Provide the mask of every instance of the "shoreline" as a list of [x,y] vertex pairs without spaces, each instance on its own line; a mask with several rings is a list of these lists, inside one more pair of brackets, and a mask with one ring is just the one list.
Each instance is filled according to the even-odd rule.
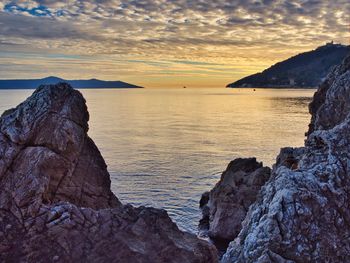
[[[126,259],[141,262],[218,262],[217,250],[209,243],[179,229],[165,210],[125,205],[112,193],[110,176],[105,162],[97,147],[87,134],[89,115],[85,100],[80,93],[67,84],[62,83],[58,85],[41,86],[25,101],[15,108],[5,111],[0,118],[0,144],[1,148],[0,177],[0,236],[6,237],[4,242],[0,244],[0,259],[33,262],[43,259],[57,261],[83,261],[89,258],[100,261],[116,260],[123,263]],[[334,69],[315,94],[309,108],[312,117],[304,147],[292,148],[282,148],[271,170],[254,159],[236,159],[230,163],[213,190],[204,194],[200,202],[209,236],[231,241],[226,252],[221,259],[221,263],[244,262],[303,261],[316,262],[326,258],[335,262],[346,260],[349,244],[342,236],[350,234],[347,222],[350,218],[348,205],[350,188],[348,176],[350,172],[349,158],[350,102],[350,57]],[[340,95],[344,100],[337,101]]]

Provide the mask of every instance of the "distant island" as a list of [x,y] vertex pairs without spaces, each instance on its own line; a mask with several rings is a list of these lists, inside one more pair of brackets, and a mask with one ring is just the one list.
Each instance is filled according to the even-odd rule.
[[68,83],[75,88],[80,89],[99,88],[103,89],[124,88],[144,88],[139,86],[120,81],[105,81],[96,79],[82,80],[67,80],[53,76],[41,79],[22,79],[4,80],[0,80],[0,89],[36,89],[38,86],[43,85],[56,84],[62,82]]
[[260,87],[263,88],[316,88],[326,77],[331,68],[341,63],[344,58],[350,53],[350,46],[347,46],[331,42],[312,51],[299,54],[274,65],[260,73],[254,74],[243,78],[226,86],[228,88]]

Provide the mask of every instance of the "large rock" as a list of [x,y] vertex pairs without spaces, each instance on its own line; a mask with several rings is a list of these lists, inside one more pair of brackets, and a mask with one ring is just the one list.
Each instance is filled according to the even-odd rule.
[[211,191],[203,194],[200,204],[203,216],[199,226],[200,231],[203,235],[207,234],[216,244],[227,244],[235,238],[241,229],[241,224],[250,206],[256,199],[258,193],[261,187],[269,178],[271,170],[267,167],[263,167],[262,163],[258,163],[255,158],[239,159],[232,160],[222,175],[220,180]]
[[282,150],[270,179],[262,189],[257,201],[251,206],[243,223],[243,227],[238,237],[230,245],[227,252],[224,256],[222,262],[330,262],[348,262],[350,257],[350,114],[350,56],[341,65],[334,69],[315,95],[310,108],[312,118],[305,147],[294,149],[288,148]]
[[[327,130],[344,121],[348,114],[350,105],[349,100],[350,91],[347,86],[349,79],[350,55],[343,62],[342,64],[337,67],[329,74],[327,78],[320,86],[315,94],[312,102],[310,103],[309,108],[312,118],[309,127],[308,136],[315,130]],[[334,88],[330,91],[330,87],[334,84],[338,88]]]
[[164,210],[142,207],[136,208],[122,205],[110,190],[110,178],[104,161],[94,142],[87,136],[89,115],[82,95],[67,84],[60,84],[40,87],[24,102],[14,109],[6,111],[0,119],[0,262],[182,262],[217,262],[216,248],[190,234],[181,232],[171,220]]

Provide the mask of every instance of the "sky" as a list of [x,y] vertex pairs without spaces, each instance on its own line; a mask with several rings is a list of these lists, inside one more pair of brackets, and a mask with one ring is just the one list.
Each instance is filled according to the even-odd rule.
[[227,84],[250,74],[259,72],[273,64],[298,53],[311,50],[332,40],[337,43],[350,44],[350,0],[344,0],[233,0],[229,1],[219,0],[129,0],[125,1],[117,0],[67,0],[63,1],[43,0],[30,0],[6,1],[0,0],[0,79],[29,78],[39,78],[53,75],[67,79],[83,79],[96,78],[106,80],[121,80],[150,88],[165,87],[223,87]]

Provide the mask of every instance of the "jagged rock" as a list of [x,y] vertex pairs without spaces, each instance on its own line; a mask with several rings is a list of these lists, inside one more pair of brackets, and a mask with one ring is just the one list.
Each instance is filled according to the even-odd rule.
[[287,147],[283,148],[282,148],[279,155],[277,156],[276,161],[275,167],[278,166],[284,166],[292,170],[296,170],[298,168],[298,164],[300,160],[300,158],[304,152],[304,148],[302,147],[298,148]]
[[243,159],[239,158],[230,162],[227,168],[223,173],[220,180],[213,189],[209,192],[204,193],[200,202],[200,206],[202,210],[203,217],[200,223],[199,228],[202,235],[207,235],[217,244],[227,244],[237,236],[241,228],[241,224],[247,212],[250,205],[254,202],[261,187],[268,179],[270,175],[270,168],[263,167],[262,163],[258,163],[255,158],[251,158]]
[[122,205],[110,190],[110,178],[104,161],[94,142],[87,136],[89,115],[82,94],[63,83],[57,85],[41,86],[24,102],[14,109],[6,111],[0,119],[0,262],[7,262],[217,262],[216,248],[206,242],[198,239],[193,235],[180,231],[164,210],[142,207],[136,208]]
[[[304,148],[283,150],[268,182],[263,186],[257,201],[251,206],[243,223],[243,227],[238,237],[230,245],[222,260],[223,263],[232,262],[256,263],[269,262],[348,262],[350,257],[350,121],[350,56],[341,65],[334,69],[315,95],[313,102],[310,107],[312,118],[308,135]],[[284,162],[286,156],[293,156],[294,165],[290,166]]]
[[[349,78],[350,56],[346,57],[343,62],[343,63],[337,67],[329,74],[327,78],[320,86],[318,90],[315,94],[313,100],[309,106],[309,110],[312,116],[311,122],[309,128],[308,135],[312,133],[315,130],[324,130],[329,129],[342,122],[343,122],[349,112],[350,105],[349,101],[350,90],[346,87]],[[336,92],[327,92],[333,84],[339,87]]]

